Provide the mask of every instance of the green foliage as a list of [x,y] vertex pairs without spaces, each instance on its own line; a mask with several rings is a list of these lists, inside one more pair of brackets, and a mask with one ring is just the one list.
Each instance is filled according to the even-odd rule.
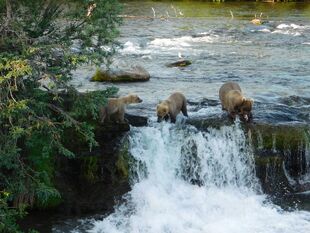
[[8,206],[8,203],[11,197],[10,196],[11,194],[5,191],[0,191],[0,232],[13,233],[18,233],[22,232],[20,231],[18,226],[15,222],[15,219],[23,217],[25,213],[24,208],[24,206],[20,206],[19,208],[12,208]]
[[92,121],[98,120],[99,107],[105,104],[107,97],[116,93],[116,88],[80,94],[68,82],[71,78],[71,71],[83,63],[108,64],[117,46],[113,39],[118,35],[116,28],[120,22],[118,15],[120,11],[120,7],[116,0],[72,0],[68,1],[56,0],[0,0],[0,192],[1,196],[0,201],[0,232],[19,232],[13,220],[23,216],[25,208],[31,206],[48,206],[52,203],[59,203],[61,196],[53,185],[54,165],[57,156],[74,157],[74,152],[68,147],[66,138],[67,132],[74,132],[83,142],[88,144],[90,149],[97,144],[94,138],[93,125]]
[[79,95],[77,95],[71,111],[73,117],[85,118],[86,117],[94,119],[94,120],[98,120],[98,106],[104,106],[106,103],[106,96],[113,96],[117,93],[118,89],[114,87],[109,88],[103,91],[98,91],[86,92],[83,96]]

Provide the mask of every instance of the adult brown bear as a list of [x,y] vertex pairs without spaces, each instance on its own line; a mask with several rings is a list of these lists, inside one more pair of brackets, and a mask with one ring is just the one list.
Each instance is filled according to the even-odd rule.
[[252,116],[251,109],[252,111],[252,106],[254,102],[252,99],[246,98],[244,96],[239,85],[236,83],[232,82],[228,82],[224,84],[220,87],[219,93],[219,97],[222,105],[222,109],[228,111],[230,115],[234,120],[238,114],[240,118],[241,118],[241,120],[249,121]]
[[187,102],[185,97],[182,93],[178,92],[174,92],[176,93],[171,94],[168,99],[163,101],[157,105],[157,112],[158,122],[162,121],[163,119],[167,121],[168,120],[170,119],[173,124],[176,120],[176,116],[182,111],[183,115],[187,117],[188,117],[187,110]]
[[135,103],[140,103],[143,101],[138,96],[134,94],[130,94],[130,95],[122,97],[116,98],[109,98],[108,101],[107,105],[100,108],[100,113],[101,123],[108,122],[112,121],[118,123],[125,123],[125,119],[124,117],[126,105],[132,104]]

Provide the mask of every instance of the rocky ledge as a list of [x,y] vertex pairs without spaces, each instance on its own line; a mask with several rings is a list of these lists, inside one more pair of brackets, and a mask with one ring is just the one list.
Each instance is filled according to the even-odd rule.
[[[86,145],[81,145],[75,138],[68,142],[71,148],[76,154],[76,158],[68,158],[61,156],[57,158],[55,166],[55,186],[61,194],[61,200],[59,205],[55,209],[63,215],[78,215],[99,212],[107,212],[112,211],[115,204],[121,197],[124,194],[130,190],[129,179],[129,165],[133,159],[129,153],[127,136],[131,126],[146,126],[149,120],[145,117],[126,114],[128,123],[111,125],[97,125],[95,132],[96,138],[99,145],[90,151]],[[310,185],[309,181],[303,181],[303,177],[310,172],[309,163],[306,158],[309,156],[309,146],[310,130],[308,125],[278,125],[259,123],[252,123],[246,124],[240,123],[255,154],[256,172],[265,193],[277,196],[289,195],[295,193],[310,190]],[[227,117],[200,119],[202,118],[189,118],[186,123],[194,126],[200,130],[207,131],[211,128],[219,128],[223,126],[233,124]]]
[[[253,123],[241,123],[250,145],[252,146],[255,158],[256,172],[257,176],[260,180],[264,192],[268,194],[284,196],[283,195],[302,192],[310,190],[310,181],[304,179],[310,172],[309,156],[310,136],[310,127],[306,124],[274,124],[258,122],[260,123],[251,122]],[[218,117],[205,119],[197,118],[188,119],[187,123],[192,125],[201,130],[206,131],[210,128],[220,128],[221,126],[234,124],[233,122],[226,117]]]

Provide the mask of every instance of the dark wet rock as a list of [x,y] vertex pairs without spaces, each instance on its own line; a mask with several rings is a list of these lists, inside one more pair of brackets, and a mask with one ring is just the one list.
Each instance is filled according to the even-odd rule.
[[67,141],[68,148],[76,154],[76,158],[67,158],[60,155],[57,159],[55,167],[56,172],[54,182],[62,197],[62,203],[55,209],[66,215],[78,215],[86,213],[90,213],[100,211],[106,212],[112,210],[114,205],[121,197],[124,193],[128,192],[130,187],[128,179],[129,173],[129,162],[130,158],[128,148],[127,134],[130,129],[130,125],[137,126],[145,126],[147,123],[147,118],[130,114],[126,114],[127,123],[117,124],[113,123],[107,124],[97,125],[95,131],[95,138],[99,145],[90,151],[87,145],[82,143],[78,136],[74,135],[73,132],[68,132]]
[[232,120],[225,114],[221,114],[223,115],[218,115],[214,117],[204,117],[206,118],[196,117],[197,118],[192,117],[187,119],[186,122],[187,123],[194,126],[198,129],[200,130],[207,131],[209,127],[210,128],[219,128],[225,125],[230,125],[234,124],[233,120]]
[[110,125],[99,126],[95,131],[95,138],[99,145],[90,151],[87,146],[76,145],[73,140],[71,147],[76,154],[75,158],[58,157],[56,162],[55,185],[62,197],[62,203],[58,206],[57,210],[66,215],[78,215],[91,212],[102,211],[111,211],[117,200],[125,193],[129,190],[128,176],[126,174],[126,166],[124,154],[127,149],[125,139],[126,134],[129,129],[129,124],[119,124],[114,126]]
[[167,67],[183,67],[191,65],[193,63],[189,60],[182,60],[184,59],[174,62],[166,64]]
[[127,119],[127,120],[130,125],[138,127],[145,126],[148,124],[148,118],[144,116],[133,115],[131,114],[126,113],[125,115],[125,119]]
[[[128,123],[116,123],[110,122],[112,123],[108,123],[102,124],[99,128],[98,126],[97,133],[100,134],[101,132],[104,133],[109,134],[114,133],[118,134],[122,132],[126,132],[130,130],[130,127]],[[100,132],[100,133],[98,132],[99,130]]]
[[143,67],[139,66],[135,66],[127,70],[114,69],[106,70],[99,70],[99,68],[91,79],[91,81],[106,82],[142,82],[147,81],[150,79],[150,75],[148,71],[146,71]]
[[309,144],[309,126],[305,125],[279,125],[255,124],[250,124],[245,127],[250,140],[254,146],[255,152],[257,154],[264,155],[262,154],[276,155],[280,155],[284,162],[285,168],[290,176],[297,178],[306,173],[309,168],[307,166],[306,155]]
[[256,175],[259,179],[264,193],[268,194],[272,194],[274,196],[283,196],[293,192],[294,190],[290,184],[285,173],[283,165],[284,159],[281,155],[261,156],[257,155],[255,158]]

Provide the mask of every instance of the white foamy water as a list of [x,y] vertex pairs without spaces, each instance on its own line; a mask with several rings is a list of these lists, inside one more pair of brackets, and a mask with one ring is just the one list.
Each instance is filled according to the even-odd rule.
[[298,25],[293,23],[289,24],[287,24],[281,23],[283,24],[279,24],[276,28],[277,29],[271,32],[274,34],[282,34],[286,35],[301,36],[305,30],[309,29],[309,26],[307,25]]
[[265,196],[261,194],[260,187],[255,175],[253,156],[251,149],[246,142],[246,138],[240,126],[226,126],[219,129],[211,129],[206,133],[201,133],[193,127],[163,123],[152,126],[132,129],[130,137],[131,153],[136,162],[132,166],[132,190],[125,197],[126,201],[121,205],[116,207],[115,212],[100,221],[94,221],[90,233],[250,233],[294,233],[308,233],[310,228],[310,214],[302,211],[286,212],[274,205],[267,202]]
[[219,41],[219,36],[214,35],[212,36],[205,35],[201,34],[201,36],[195,37],[189,36],[185,36],[174,38],[157,38],[153,40],[150,42],[149,43],[150,46],[159,47],[189,47],[196,43],[213,43]]
[[123,47],[120,51],[120,53],[125,55],[126,54],[132,54],[147,55],[151,53],[152,51],[146,48],[146,49],[141,47],[138,43],[130,42],[132,41],[128,41],[124,43]]
[[278,29],[286,29],[290,28],[295,29],[303,29],[307,27],[308,26],[298,25],[293,23],[289,24],[285,24],[283,23],[277,26]]
[[194,37],[190,36],[186,36],[171,38],[156,38],[148,42],[145,47],[141,47],[138,43],[130,41],[126,41],[123,46],[124,46],[120,51],[121,54],[142,54],[144,55],[153,53],[157,53],[168,50],[176,50],[181,51],[186,50],[190,47],[204,43],[210,43],[219,42],[220,38],[216,35],[206,35],[205,33],[201,33]]

